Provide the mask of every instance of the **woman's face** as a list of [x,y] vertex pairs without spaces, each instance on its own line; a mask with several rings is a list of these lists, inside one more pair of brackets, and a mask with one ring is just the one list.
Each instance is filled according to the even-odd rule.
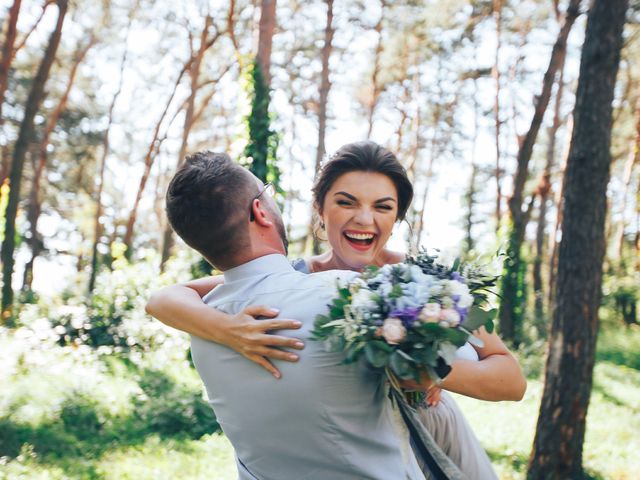
[[329,242],[342,268],[360,269],[367,265],[377,264],[375,260],[384,247],[391,233],[397,217],[398,205],[398,195],[395,185],[389,177],[380,173],[359,171],[344,173],[337,179],[327,193],[322,206],[321,219],[324,223]]

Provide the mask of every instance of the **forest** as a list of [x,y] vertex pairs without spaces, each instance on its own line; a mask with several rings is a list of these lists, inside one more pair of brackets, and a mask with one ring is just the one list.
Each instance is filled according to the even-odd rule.
[[324,161],[343,144],[370,139],[397,154],[416,190],[405,221],[396,224],[390,245],[400,252],[430,251],[444,257],[484,262],[499,276],[497,331],[516,355],[528,379],[527,393],[521,402],[487,402],[455,396],[501,479],[633,479],[640,470],[640,125],[640,0],[351,0],[0,0],[0,228],[2,275],[0,335],[0,479],[236,478],[233,450],[220,429],[189,355],[189,336],[146,315],[145,303],[158,288],[212,274],[212,267],[174,235],[164,213],[167,185],[188,154],[202,150],[225,152],[264,181],[274,184],[289,238],[291,259],[322,252],[328,246],[316,233],[311,186]]

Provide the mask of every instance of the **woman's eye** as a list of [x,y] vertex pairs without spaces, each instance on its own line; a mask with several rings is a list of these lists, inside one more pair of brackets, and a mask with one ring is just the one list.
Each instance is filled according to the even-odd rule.
[[343,200],[338,200],[337,203],[338,205],[345,206],[351,206],[352,204],[351,202]]
[[392,210],[393,207],[389,205],[378,205],[377,208],[383,210],[389,211]]

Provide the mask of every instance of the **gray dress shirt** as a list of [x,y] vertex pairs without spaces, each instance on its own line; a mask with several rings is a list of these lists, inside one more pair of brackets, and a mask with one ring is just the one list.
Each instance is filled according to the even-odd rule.
[[381,375],[368,369],[363,363],[343,365],[344,354],[326,352],[322,343],[308,340],[316,315],[328,312],[327,306],[336,293],[336,284],[339,278],[353,278],[354,272],[333,271],[311,274],[298,273],[283,255],[267,255],[225,272],[225,283],[212,291],[204,299],[207,304],[233,315],[250,305],[265,305],[280,309],[279,318],[299,319],[304,326],[294,334],[306,342],[298,363],[277,362],[283,378],[276,380],[261,367],[227,347],[192,336],[191,346],[194,363],[205,384],[210,403],[224,432],[234,447],[240,480],[352,480],[375,479],[384,480],[424,478],[413,456],[408,462],[403,460],[402,449],[404,439],[399,438],[394,428],[391,404],[386,396],[386,388]]

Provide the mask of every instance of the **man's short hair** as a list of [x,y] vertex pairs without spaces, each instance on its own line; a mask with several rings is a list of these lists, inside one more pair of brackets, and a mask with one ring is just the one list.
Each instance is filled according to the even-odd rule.
[[173,229],[188,245],[196,250],[215,267],[224,270],[235,266],[235,259],[240,251],[251,247],[248,229],[251,196],[258,190],[247,171],[231,160],[227,154],[205,151],[188,156],[171,181],[166,194],[166,211],[169,222]]

